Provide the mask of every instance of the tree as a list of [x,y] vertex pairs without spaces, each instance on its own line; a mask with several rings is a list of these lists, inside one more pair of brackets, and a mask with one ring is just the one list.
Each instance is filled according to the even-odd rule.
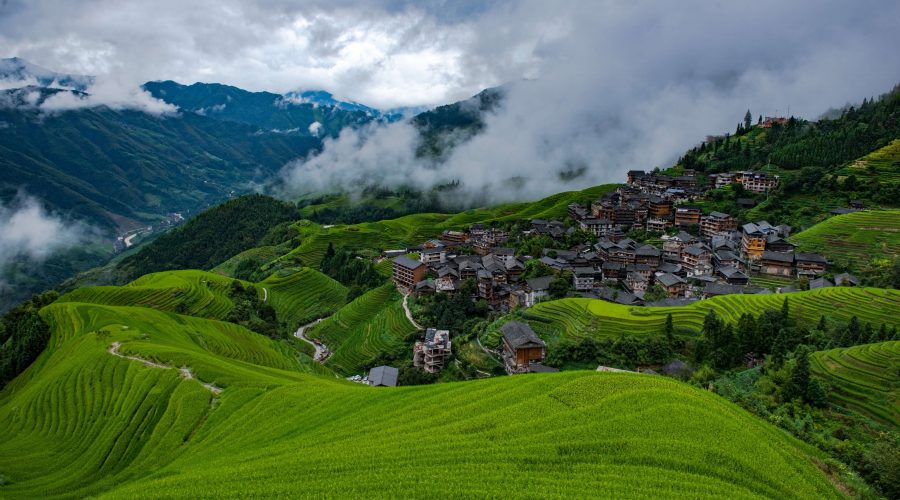
[[782,397],[784,401],[788,401],[798,399],[815,406],[824,406],[826,397],[824,389],[819,382],[811,378],[809,356],[809,349],[805,346],[797,349],[796,356],[796,363],[789,378],[782,389]]
[[664,332],[665,332],[666,339],[670,346],[674,343],[674,330],[672,314],[668,312],[666,319]]
[[572,283],[570,278],[564,275],[560,275],[550,283],[548,291],[550,296],[555,299],[564,298],[571,288]]
[[748,131],[749,131],[752,125],[752,115],[749,109],[748,109],[744,117],[744,129]]
[[644,302],[654,302],[666,299],[669,296],[664,287],[657,283],[656,283],[647,290],[644,295]]

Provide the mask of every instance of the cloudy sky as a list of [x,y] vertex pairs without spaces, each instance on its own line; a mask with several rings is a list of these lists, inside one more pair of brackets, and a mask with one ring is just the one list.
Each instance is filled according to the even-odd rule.
[[[519,198],[620,179],[624,170],[666,165],[706,135],[731,131],[748,108],[756,115],[792,114],[813,119],[828,109],[885,92],[900,81],[900,1],[759,0],[751,2],[709,1],[516,1],[476,2],[447,0],[426,2],[383,1],[183,0],[134,1],[110,0],[0,0],[0,56],[17,55],[54,70],[104,76],[106,91],[120,101],[131,99],[136,84],[153,79],[228,83],[252,90],[328,89],[340,97],[382,107],[441,104],[470,96],[487,87],[513,82],[503,108],[487,119],[487,131],[457,150],[440,170],[426,168],[410,154],[417,138],[405,125],[346,133],[314,161],[298,161],[287,169],[287,178],[301,190],[376,178],[389,185],[407,181],[423,185],[446,178],[462,179],[472,188]],[[587,174],[567,183],[558,181],[560,169],[584,169]],[[529,181],[513,190],[504,181],[519,176]]]

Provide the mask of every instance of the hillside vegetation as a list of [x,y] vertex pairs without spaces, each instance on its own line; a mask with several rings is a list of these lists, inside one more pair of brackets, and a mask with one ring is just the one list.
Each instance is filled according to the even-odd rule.
[[[57,498],[89,496],[179,498],[203,496],[364,496],[377,497],[510,496],[508,477],[521,477],[522,491],[540,491],[547,496],[646,496],[832,498],[841,496],[821,469],[827,467],[818,453],[765,422],[714,395],[666,378],[640,375],[576,372],[392,389],[377,389],[317,376],[285,346],[231,324],[140,308],[59,302],[42,312],[53,331],[50,347],[32,367],[0,393],[0,496]],[[426,471],[440,471],[440,480],[421,481]]]
[[814,324],[822,316],[846,321],[855,315],[861,323],[869,322],[876,326],[884,323],[889,327],[900,324],[900,319],[893,312],[900,310],[900,290],[836,287],[786,294],[743,295],[739,294],[714,297],[684,306],[668,307],[631,307],[594,299],[570,298],[536,304],[524,315],[531,325],[549,341],[558,337],[616,337],[622,334],[652,336],[663,332],[667,315],[672,314],[674,325],[699,332],[709,311],[714,310],[724,321],[735,323],[743,313],[757,314],[766,309],[778,310],[787,297],[790,303],[791,312],[796,318]]
[[385,284],[362,295],[313,328],[307,333],[308,337],[321,339],[333,352],[326,365],[340,373],[350,375],[373,365],[373,361],[381,355],[397,354],[406,348],[405,338],[416,332],[415,327],[408,321],[402,308],[402,298],[393,284]]
[[814,373],[828,382],[832,388],[828,397],[834,404],[863,414],[878,421],[896,426],[900,423],[900,342],[894,341],[828,350],[814,353],[811,357],[811,367]]
[[823,254],[832,262],[842,267],[856,272],[875,259],[893,259],[900,256],[900,210],[867,210],[865,211],[838,215],[827,219],[806,230],[792,236],[789,241],[798,245],[797,251]]
[[344,248],[350,250],[380,250],[418,244],[427,239],[437,237],[446,229],[463,229],[475,223],[489,224],[495,222],[537,218],[562,220],[566,216],[567,206],[572,203],[589,204],[603,193],[615,189],[616,185],[602,185],[579,191],[559,193],[534,202],[509,203],[487,208],[474,209],[454,214],[421,213],[395,219],[349,225],[335,225],[327,228],[309,221],[302,221],[295,225],[300,235],[301,244],[281,259],[296,260],[303,265],[313,266],[320,262],[330,242],[335,248]]

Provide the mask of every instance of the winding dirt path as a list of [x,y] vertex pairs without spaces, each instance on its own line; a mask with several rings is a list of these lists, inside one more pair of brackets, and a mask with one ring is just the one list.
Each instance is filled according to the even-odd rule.
[[407,318],[410,322],[414,326],[419,330],[423,330],[425,329],[414,320],[408,305],[408,300],[409,294],[405,294],[403,298],[403,302],[402,304]]
[[[174,367],[167,365],[158,363],[141,357],[125,355],[119,352],[122,343],[117,341],[112,343],[108,350],[110,354],[121,358],[140,362],[147,367],[162,369],[173,369]],[[205,388],[214,394],[219,395],[223,389],[210,383],[205,383],[195,378],[189,367],[181,367],[179,370],[181,377],[187,380],[196,380]]]
[[325,344],[313,342],[305,336],[305,332],[307,329],[312,327],[324,320],[326,318],[320,318],[313,322],[298,328],[294,335],[297,338],[313,346],[315,350],[314,360],[320,363],[324,363],[332,353]]
[[268,294],[267,288],[263,287],[264,296],[263,298],[263,302],[265,303],[267,302]]

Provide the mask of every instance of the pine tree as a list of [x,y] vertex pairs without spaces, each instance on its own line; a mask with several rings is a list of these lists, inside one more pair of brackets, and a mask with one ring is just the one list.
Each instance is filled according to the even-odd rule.
[[796,364],[791,372],[791,374],[782,391],[783,400],[788,401],[795,399],[807,400],[809,394],[810,376],[809,351],[804,347],[797,350],[796,357]]
[[859,343],[861,338],[862,329],[860,324],[855,314],[851,319],[848,325],[848,329],[847,333],[846,338],[843,343],[843,347],[847,347],[855,345]]
[[667,342],[671,347],[674,343],[674,330],[672,314],[668,313],[666,318],[665,329],[665,334]]
[[748,109],[745,115],[744,120],[744,128],[749,131],[752,125],[752,115],[749,109]]
[[827,332],[827,321],[824,315],[821,316],[817,326],[817,330],[825,332],[826,330]]
[[783,321],[787,322],[789,318],[789,302],[787,297],[786,296],[783,302],[781,310],[781,314]]

